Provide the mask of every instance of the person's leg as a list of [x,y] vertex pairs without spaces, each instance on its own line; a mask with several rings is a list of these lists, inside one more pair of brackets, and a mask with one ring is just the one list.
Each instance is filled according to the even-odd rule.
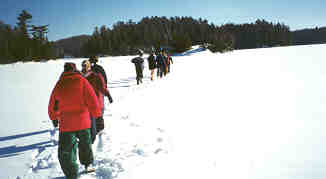
[[92,144],[95,142],[96,138],[97,131],[96,126],[96,119],[91,117],[90,116],[91,122],[91,127],[90,132]]
[[78,131],[77,136],[79,140],[78,148],[79,150],[79,157],[80,163],[86,167],[93,163],[94,159],[92,148],[91,138],[90,133],[90,129],[86,129],[84,130]]
[[140,82],[143,83],[142,78],[143,80],[143,70],[141,70],[139,75],[140,77]]
[[73,132],[64,132],[59,134],[59,142],[58,153],[58,157],[60,164],[61,167],[67,179],[77,179],[78,173],[78,165],[76,161],[77,159],[76,152],[78,143],[77,142],[76,134]]
[[164,76],[166,76],[168,72],[168,66],[165,67]]
[[164,66],[162,66],[160,70],[160,78],[162,78],[164,73]]

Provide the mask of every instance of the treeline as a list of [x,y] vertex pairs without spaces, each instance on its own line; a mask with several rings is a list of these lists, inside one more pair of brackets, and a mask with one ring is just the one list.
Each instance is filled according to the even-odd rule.
[[213,24],[204,19],[195,19],[191,17],[173,17],[169,18],[163,17],[146,17],[137,23],[130,20],[126,22],[121,21],[114,24],[112,28],[104,26],[96,27],[92,35],[85,35],[77,36],[53,42],[49,42],[47,38],[48,29],[48,25],[39,26],[31,25],[32,15],[26,11],[22,11],[17,18],[17,23],[15,27],[7,25],[0,21],[0,63],[10,63],[18,61],[24,61],[59,58],[67,56],[80,57],[88,57],[92,55],[106,56],[107,55],[114,56],[135,54],[138,49],[142,49],[146,52],[150,51],[154,48],[167,48],[171,52],[182,52],[188,49],[193,45],[201,45],[209,49],[214,52],[222,52],[234,49],[244,49],[266,47],[292,45],[292,35],[288,26],[280,23],[275,24],[259,19],[255,23],[235,24],[231,23],[219,26]]
[[53,42],[49,42],[46,36],[48,32],[48,25],[38,26],[30,25],[32,17],[32,15],[26,11],[24,9],[17,18],[17,24],[14,28],[9,25],[3,23],[5,22],[0,21],[0,64],[5,64],[20,61],[24,62],[33,60],[38,61],[38,60],[54,58],[57,54],[57,52]]
[[102,26],[100,28],[96,27],[91,37],[82,47],[80,56],[103,55],[124,55],[133,54],[136,49],[140,48],[149,51],[153,47],[157,48],[161,47],[168,48],[176,52],[181,52],[187,50],[193,45],[204,45],[214,52],[218,51],[221,52],[233,49],[241,49],[256,48],[268,46],[282,46],[291,44],[291,33],[288,26],[279,23],[275,24],[262,20],[258,20],[254,23],[248,24],[226,24],[221,26],[217,26],[213,24],[209,24],[208,21],[200,18],[198,20],[191,17],[172,17],[169,19],[165,17],[145,17],[140,22],[136,23],[131,20],[127,22],[119,22],[113,25],[112,29]]
[[326,27],[320,27],[322,28],[315,27],[317,28],[305,29],[301,30],[297,30],[292,32],[293,42],[294,45],[302,45],[315,44],[319,44],[326,43]]
[[271,22],[266,22],[268,21],[258,19],[255,23],[248,24],[248,23],[239,25],[229,24],[223,25],[221,28],[228,32],[232,34],[235,40],[234,47],[236,49],[246,49],[266,47],[283,46],[292,45],[292,37],[289,26],[279,23],[274,24]]

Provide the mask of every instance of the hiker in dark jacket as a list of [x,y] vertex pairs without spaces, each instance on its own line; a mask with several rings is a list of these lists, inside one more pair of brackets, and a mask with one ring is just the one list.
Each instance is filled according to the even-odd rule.
[[[98,99],[101,109],[101,115],[103,119],[104,107],[104,97],[105,95],[108,99],[111,104],[113,100],[109,91],[104,83],[104,80],[101,74],[95,72],[91,70],[91,65],[89,61],[90,60],[84,60],[82,63],[82,73],[85,78],[86,78],[93,88]],[[97,120],[92,116],[90,116],[91,122],[92,120],[91,131],[92,143],[94,143],[97,134],[104,129],[104,120]]]
[[144,65],[144,61],[142,57],[143,54],[140,50],[139,55],[139,57],[134,58],[130,61],[135,64],[136,73],[137,77],[136,75],[137,84],[138,86],[141,82],[142,84],[143,73]]
[[97,72],[95,73],[99,73],[103,76],[106,87],[107,85],[107,76],[105,71],[103,67],[97,64],[98,60],[98,57],[96,56],[92,56],[91,58],[90,56],[89,62],[91,63],[91,67],[92,71]]
[[164,57],[162,53],[163,53],[161,50],[157,57],[157,67],[159,71],[159,75],[161,79],[162,78],[165,71],[166,65],[166,63]]
[[149,69],[151,72],[151,79],[153,82],[154,76],[154,71],[156,67],[156,62],[155,58],[154,53],[150,53],[152,54],[148,57],[147,61],[148,59],[148,65]]

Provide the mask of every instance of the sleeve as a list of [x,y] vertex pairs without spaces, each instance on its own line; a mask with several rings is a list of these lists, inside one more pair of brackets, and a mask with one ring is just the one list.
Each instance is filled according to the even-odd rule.
[[101,116],[101,110],[99,102],[97,97],[93,88],[87,80],[83,78],[83,90],[85,103],[87,106],[90,112],[93,117],[97,118]]
[[98,86],[101,93],[105,95],[103,96],[110,96],[109,90],[108,90],[106,85],[105,84],[103,77],[99,74],[97,74],[97,86]]
[[107,85],[107,76],[105,71],[103,67],[100,66],[101,72],[101,73],[103,76],[105,84],[106,87]]
[[52,92],[50,98],[48,106],[48,114],[50,119],[53,120],[57,120],[57,115],[59,115],[58,102],[59,102],[56,98],[56,93],[58,85],[58,83],[57,83]]

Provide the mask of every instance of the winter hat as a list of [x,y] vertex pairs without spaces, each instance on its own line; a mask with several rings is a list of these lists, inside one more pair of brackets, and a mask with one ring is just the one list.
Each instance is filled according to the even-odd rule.
[[98,57],[96,56],[91,56],[89,60],[90,63],[97,63],[98,61]]
[[66,62],[64,65],[64,72],[75,71],[77,70],[75,63],[70,62]]

